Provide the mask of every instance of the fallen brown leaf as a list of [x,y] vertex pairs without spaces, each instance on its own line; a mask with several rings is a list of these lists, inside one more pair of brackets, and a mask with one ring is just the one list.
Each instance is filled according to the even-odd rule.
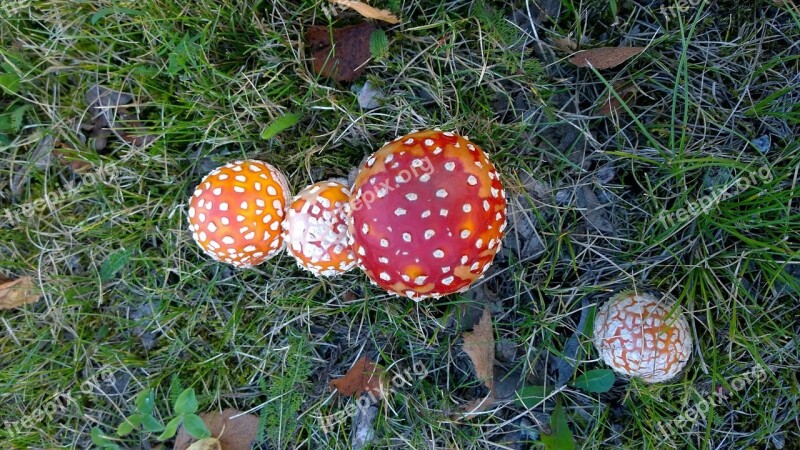
[[12,309],[27,304],[35,303],[41,296],[41,294],[36,286],[33,277],[27,276],[12,280],[0,280],[0,310],[5,309]]
[[577,48],[577,42],[570,38],[566,37],[564,38],[553,38],[552,40],[554,47],[564,52],[574,52]]
[[487,397],[473,400],[462,407],[462,412],[459,416],[463,419],[469,420],[477,416],[478,414],[487,410],[494,406],[498,401],[491,392]]
[[190,445],[186,450],[223,450],[220,443],[219,439],[213,438],[208,438],[197,441]]
[[569,61],[579,67],[587,67],[591,66],[599,70],[616,67],[629,59],[645,50],[645,47],[603,47],[579,52],[574,56],[569,59]]
[[59,140],[55,140],[55,147],[52,152],[53,156],[55,156],[59,162],[68,167],[74,172],[79,173],[85,173],[91,170],[93,167],[92,163],[81,159],[73,154],[76,152],[66,144]]
[[479,322],[474,327],[472,332],[468,332],[463,334],[464,342],[463,349],[470,357],[474,365],[477,377],[482,380],[490,391],[494,391],[494,378],[495,344],[491,315],[487,307],[484,311]]
[[354,10],[366,18],[379,20],[393,24],[399,23],[400,21],[391,11],[384,9],[377,9],[361,1],[347,0],[330,0],[332,3],[353,9]]
[[[632,82],[619,80],[613,83],[613,88],[624,102],[629,105],[633,104],[635,100],[637,91],[636,86]],[[598,114],[606,116],[610,115],[622,109],[622,104],[611,92],[607,92],[608,98],[597,110]]]
[[[132,94],[113,90],[99,85],[93,85],[85,92],[85,100],[94,113],[91,124],[84,125],[96,133],[98,129],[108,128],[122,140],[138,147],[143,147],[154,141],[156,137],[144,132],[145,125],[138,120],[137,114],[129,112],[128,106],[134,99]],[[103,139],[100,143],[105,148],[105,136],[99,134]]]
[[356,361],[344,377],[329,381],[331,389],[336,389],[341,395],[348,396],[359,395],[363,393],[369,393],[376,398],[382,398],[384,392],[381,383],[381,378],[383,374],[383,369],[365,356]]
[[371,57],[370,44],[371,33],[375,30],[375,26],[369,23],[347,26],[333,30],[333,41],[328,27],[317,26],[309,28],[305,36],[307,44],[312,51],[313,67],[314,71],[323,76],[332,78],[338,81],[351,82],[360,76],[364,71]]
[[[221,412],[207,412],[199,415],[206,425],[212,437],[218,439],[218,443],[222,450],[250,450],[258,432],[259,418],[251,414],[245,414],[235,409],[226,409]],[[173,450],[189,450],[191,445],[197,443],[196,439],[192,437],[181,427],[176,437]],[[207,447],[211,449],[216,447]],[[206,447],[199,447],[205,449]]]

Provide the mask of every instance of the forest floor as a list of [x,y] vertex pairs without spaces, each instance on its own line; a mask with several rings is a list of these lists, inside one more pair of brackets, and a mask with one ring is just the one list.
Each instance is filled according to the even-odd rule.
[[[200,412],[235,408],[260,417],[255,448],[565,449],[570,448],[800,448],[800,9],[793,0],[745,1],[630,0],[448,1],[390,0],[371,2],[398,15],[401,24],[373,23],[388,40],[370,37],[372,59],[355,82],[338,81],[316,75],[304,34],[314,25],[336,28],[365,21],[357,12],[326,1],[246,0],[3,0],[0,13],[0,279],[29,278],[40,300],[0,312],[0,448],[87,448],[98,443],[134,449],[172,448],[174,442],[138,428],[120,438],[117,427],[138,410],[136,396],[153,389],[153,417],[163,423],[174,417],[173,404],[184,388],[194,389]],[[251,269],[236,269],[209,259],[193,241],[186,223],[188,197],[206,172],[233,159],[263,159],[285,172],[295,192],[314,181],[347,177],[363,158],[397,135],[432,127],[459,132],[486,149],[503,177],[509,201],[509,229],[493,268],[468,293],[418,303],[381,292],[358,270],[323,281],[302,270],[285,253]],[[685,312],[694,342],[688,367],[668,383],[649,384],[619,376],[606,392],[586,392],[575,380],[606,367],[591,344],[591,322],[596,306],[623,289],[654,290],[673,298]],[[462,344],[484,309],[491,311],[496,360],[495,374],[503,372],[503,399],[471,418],[461,414],[465,405],[488,394]],[[330,390],[329,381],[342,376],[363,356],[405,380],[367,410],[352,407],[361,401]],[[602,47],[645,47],[609,70],[577,66],[569,60],[577,50]],[[540,388],[542,401],[518,398]]]

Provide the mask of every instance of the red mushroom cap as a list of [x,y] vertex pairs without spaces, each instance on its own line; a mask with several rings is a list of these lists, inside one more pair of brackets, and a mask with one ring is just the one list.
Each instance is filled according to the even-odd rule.
[[210,172],[199,184],[189,202],[188,219],[193,238],[208,255],[215,259],[240,267],[249,267],[262,263],[281,251],[283,247],[281,226],[290,191],[285,176],[270,164],[255,159],[229,163]]
[[295,197],[287,210],[287,216],[283,223],[285,239],[288,245],[288,251],[297,261],[299,266],[310,271],[318,276],[335,276],[352,269],[356,264],[356,259],[348,240],[346,220],[349,204],[350,191],[340,182],[328,181],[314,184],[305,188]]
[[486,271],[499,248],[506,224],[506,202],[504,189],[497,172],[485,153],[477,146],[465,138],[452,133],[435,130],[416,132],[397,139],[374,153],[365,163],[356,178],[350,202],[349,231],[359,264],[372,281],[387,291],[417,300],[464,291]]

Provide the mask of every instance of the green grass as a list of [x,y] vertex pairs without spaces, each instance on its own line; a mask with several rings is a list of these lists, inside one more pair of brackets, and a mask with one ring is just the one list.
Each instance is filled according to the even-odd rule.
[[[780,444],[799,449],[800,286],[800,11],[787,0],[777,7],[772,1],[702,3],[666,23],[656,4],[599,0],[553,3],[554,21],[538,22],[533,2],[407,1],[371,2],[399,13],[405,24],[386,28],[388,47],[356,84],[369,80],[386,94],[379,108],[362,111],[350,86],[315,77],[301,39],[309,25],[347,25],[360,20],[350,11],[326,18],[327,1],[109,1],[25,0],[0,7],[0,275],[33,275],[45,294],[37,304],[0,312],[0,441],[3,448],[87,448],[94,426],[110,436],[133,409],[138,392],[155,390],[157,418],[168,418],[177,395],[190,386],[197,394],[201,411],[233,407],[262,416],[259,448],[351,448],[353,400],[331,393],[327,384],[366,354],[394,374],[422,363],[427,373],[400,387],[378,409],[372,448],[544,448],[536,437],[547,428],[557,403],[553,398],[528,411],[511,400],[470,421],[453,418],[460,405],[486,394],[462,349],[459,315],[479,302],[491,305],[501,364],[521,370],[528,384],[556,387],[556,361],[573,335],[583,350],[573,377],[603,366],[579,322],[581,310],[603,301],[615,290],[633,286],[669,292],[686,309],[696,343],[688,369],[671,382],[651,385],[619,377],[612,391],[594,395],[563,385],[558,397],[578,448],[763,448]],[[313,181],[343,176],[384,142],[415,129],[436,126],[464,133],[488,151],[505,178],[513,220],[495,268],[467,295],[416,304],[378,291],[357,271],[332,280],[316,280],[284,254],[250,270],[235,270],[204,257],[186,228],[186,201],[194,186],[211,168],[237,158],[262,158],[286,172],[295,192]],[[101,151],[82,139],[81,124],[92,120],[84,94],[94,84],[130,93],[141,124],[123,123],[116,130],[156,138],[147,146],[134,145],[112,134]],[[563,36],[583,36],[581,47],[636,45],[649,49],[621,67],[600,72],[574,68],[550,42]],[[659,219],[764,166],[771,176],[715,204],[708,212],[665,227]],[[631,80],[639,90],[636,101],[609,118],[593,113],[616,80]],[[677,424],[667,443],[659,428],[723,388],[731,395],[694,423]],[[88,173],[112,166],[114,177],[93,183],[51,155],[55,142],[66,156],[91,164]],[[156,448],[156,436],[135,432],[118,442],[125,448]],[[764,367],[767,377],[735,390],[732,382],[755,367]],[[23,208],[51,194],[58,200],[26,216]],[[752,141],[769,134],[772,148],[763,154]],[[67,398],[63,408],[43,416],[55,398]],[[323,428],[325,417],[345,417]]]

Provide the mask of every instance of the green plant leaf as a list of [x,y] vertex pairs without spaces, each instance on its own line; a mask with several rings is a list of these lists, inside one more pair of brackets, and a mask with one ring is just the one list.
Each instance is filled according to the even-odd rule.
[[516,392],[518,397],[516,403],[521,406],[527,409],[531,409],[541,402],[552,392],[552,388],[538,385],[531,385],[523,387]]
[[198,415],[194,414],[190,414],[185,416],[183,422],[183,426],[186,432],[193,437],[197,439],[203,439],[211,436],[210,432],[203,421]]
[[143,391],[137,396],[136,403],[137,408],[138,412],[144,415],[149,415],[152,413],[154,406],[153,390],[149,389],[144,391]]
[[99,447],[106,449],[113,450],[120,450],[120,447],[112,441],[112,440],[105,436],[99,428],[96,427],[91,429],[91,439],[93,443]]
[[298,113],[288,113],[278,118],[274,121],[261,132],[261,139],[270,139],[279,133],[297,124],[303,116]]
[[552,414],[550,423],[551,433],[549,434],[542,433],[540,437],[545,446],[546,450],[574,450],[573,434],[568,425],[566,414],[560,404],[557,404],[555,409]]
[[127,264],[131,256],[132,250],[120,249],[108,256],[102,264],[99,273],[101,282],[106,282],[112,279],[116,274],[120,270]]
[[22,127],[24,118],[26,112],[31,109],[31,105],[27,104],[10,108],[8,113],[0,114],[0,132],[15,134],[19,132]]
[[378,59],[382,59],[388,54],[389,46],[388,38],[384,30],[380,29],[376,29],[371,33],[370,38],[370,51],[373,58]]
[[100,10],[93,14],[90,20],[91,24],[94,25],[99,21],[105,17],[114,14],[118,13],[123,14],[130,16],[139,16],[145,14],[141,11],[128,8],[116,7],[107,7]]
[[616,378],[613,371],[609,369],[594,369],[586,372],[580,376],[571,384],[575,387],[591,393],[602,393],[607,392],[612,388]]
[[3,72],[0,72],[0,88],[6,91],[10,94],[15,94],[19,89],[21,82],[20,78],[12,66],[7,63],[2,64]]
[[142,423],[144,431],[150,433],[160,432],[164,430],[165,426],[159,421],[149,414],[143,415]]
[[196,412],[198,407],[198,403],[194,391],[191,387],[183,391],[178,397],[175,403],[174,408],[175,412],[180,415],[192,414]]
[[177,401],[178,398],[183,391],[182,383],[181,383],[180,379],[177,374],[173,374],[170,379],[169,398],[170,402],[174,405]]
[[122,437],[127,435],[140,426],[142,422],[142,416],[139,414],[135,414],[128,417],[122,422],[118,425],[117,434]]
[[161,441],[164,441],[174,437],[181,422],[182,416],[179,416],[174,418],[168,422],[164,430],[161,435],[159,435],[157,439]]

